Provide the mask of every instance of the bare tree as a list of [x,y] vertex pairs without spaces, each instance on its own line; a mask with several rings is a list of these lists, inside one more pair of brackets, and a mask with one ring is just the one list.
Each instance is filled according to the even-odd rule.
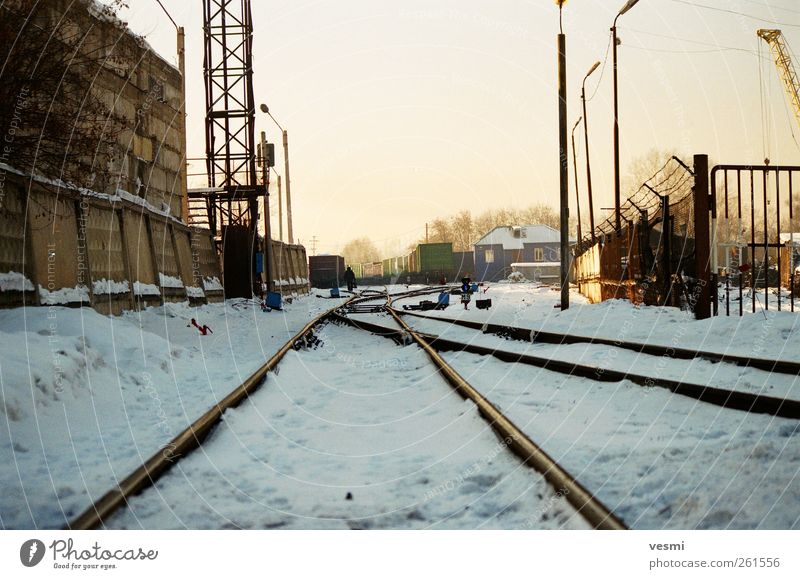
[[379,260],[379,254],[378,250],[372,241],[365,237],[352,240],[344,246],[341,253],[347,263],[351,264],[375,262]]
[[[61,22],[55,23],[47,2],[30,3],[19,0],[8,0],[0,4],[0,132],[4,139],[2,151],[4,162],[22,171],[101,191],[107,190],[115,177],[110,162],[119,134],[129,123],[106,102],[94,82],[107,56],[105,47],[87,48],[87,31],[71,24],[69,9]],[[124,2],[118,1],[104,8],[108,17]],[[83,6],[77,5],[72,10],[82,10]]]

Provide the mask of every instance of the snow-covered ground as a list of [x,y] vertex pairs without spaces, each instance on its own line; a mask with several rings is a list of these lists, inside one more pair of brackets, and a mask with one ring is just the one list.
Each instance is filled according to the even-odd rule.
[[224,421],[201,449],[182,461],[152,489],[131,500],[131,507],[108,522],[108,528],[304,528],[314,529],[445,528],[475,529],[480,528],[587,528],[587,523],[535,471],[520,464],[479,416],[474,404],[462,400],[431,365],[423,351],[415,346],[403,347],[352,328],[327,325],[319,335],[323,343],[314,350],[289,353],[280,368],[246,404],[225,414]]
[[[226,415],[223,426],[211,436],[207,452],[199,451],[163,480],[157,508],[137,497],[136,511],[113,520],[119,526],[212,527],[216,526],[355,527],[554,527],[578,525],[561,499],[539,484],[537,476],[500,451],[470,406],[451,396],[415,346],[400,347],[345,328],[329,328],[327,341],[338,349],[291,353],[252,400]],[[0,525],[4,528],[58,528],[73,518],[245,379],[312,317],[342,301],[314,297],[320,290],[287,306],[285,312],[263,312],[251,301],[237,300],[195,308],[174,303],[110,319],[86,308],[45,307],[0,311],[0,461]],[[630,525],[642,528],[798,528],[800,513],[800,440],[797,422],[728,410],[624,382],[601,384],[467,354],[448,354],[455,367]],[[529,328],[799,361],[800,314],[774,311],[701,321],[671,308],[635,307],[621,300],[591,305],[573,291],[569,311],[557,310],[558,292],[528,284],[492,284],[484,296],[494,299],[491,310],[462,309],[455,296],[449,309],[425,314],[495,322]],[[800,399],[794,377],[706,362],[657,359],[579,343],[569,347],[511,342],[435,322],[413,320],[423,330],[460,339],[470,336],[511,349],[679,379]],[[204,337],[190,324],[191,317],[213,329]],[[218,471],[230,472],[221,488]],[[418,303],[422,295],[399,303]]]
[[[310,296],[286,305],[285,311],[264,313],[252,301],[236,300],[194,308],[179,302],[113,317],[102,316],[88,308],[43,307],[0,311],[0,392],[3,401],[0,410],[0,488],[0,524],[4,528],[59,528],[96,500],[256,370],[311,318],[338,303]],[[189,323],[192,318],[213,331],[204,337]]]

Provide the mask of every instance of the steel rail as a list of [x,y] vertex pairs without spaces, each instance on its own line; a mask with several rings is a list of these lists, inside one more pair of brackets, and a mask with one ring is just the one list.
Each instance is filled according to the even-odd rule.
[[[220,421],[225,410],[235,407],[262,385],[268,373],[276,367],[290,349],[294,348],[320,324],[328,320],[334,313],[350,304],[356,304],[385,296],[388,292],[375,292],[379,295],[356,295],[326,311],[310,321],[281,347],[271,358],[246,380],[154,454],[145,462],[92,505],[67,524],[66,530],[83,530],[96,529],[115,512],[127,503],[129,498],[152,486],[181,458],[199,447],[203,441]],[[439,289],[429,287],[394,294],[395,297],[411,297],[428,293],[433,293]]]
[[387,310],[406,333],[423,349],[445,378],[461,396],[475,403],[480,413],[511,450],[521,459],[523,463],[541,473],[554,488],[562,490],[567,500],[587,522],[597,529],[610,530],[622,530],[627,529],[626,525],[612,512],[525,434],[519,428],[454,370],[450,365],[446,363],[424,337],[409,327],[390,306]]
[[[664,378],[660,378],[589,365],[553,359],[545,357],[506,351],[491,347],[465,343],[443,338],[434,334],[416,332],[421,334],[436,351],[461,351],[478,355],[491,356],[506,362],[524,364],[563,374],[576,376],[602,382],[615,382],[626,380],[643,387],[662,387],[680,395],[725,408],[792,419],[800,419],[800,400],[776,397],[697,384]],[[393,330],[381,326],[360,321],[344,320],[351,324],[371,332],[393,338]],[[399,311],[390,308],[389,312],[399,317]],[[341,317],[337,315],[336,320],[341,321]]]
[[610,339],[542,331],[499,324],[486,323],[420,314],[403,310],[393,309],[396,314],[409,316],[456,325],[482,331],[483,333],[494,334],[520,341],[545,343],[562,345],[578,343],[583,343],[612,346],[640,353],[678,359],[704,359],[714,362],[721,362],[768,371],[792,375],[800,375],[800,363],[796,362],[734,355],[684,348],[662,346]]
[[344,304],[340,304],[324,312],[310,321],[281,347],[267,362],[224,398],[186,428],[110,491],[89,507],[80,515],[68,523],[66,530],[88,530],[97,528],[120,508],[127,504],[129,498],[152,486],[181,458],[199,447],[203,441],[220,421],[224,412],[228,409],[236,407],[263,384],[268,373],[276,367],[288,352],[292,349],[319,325],[324,322],[339,308],[358,298],[351,298]]

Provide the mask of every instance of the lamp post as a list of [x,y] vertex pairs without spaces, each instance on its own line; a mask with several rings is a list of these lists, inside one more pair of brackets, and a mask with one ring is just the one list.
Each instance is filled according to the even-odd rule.
[[562,13],[564,0],[557,0],[559,9],[559,32],[557,36],[558,58],[558,87],[559,109],[559,162],[560,184],[560,294],[561,301],[560,306],[562,311],[569,308],[569,274],[570,262],[568,234],[568,220],[569,216],[568,199],[568,168],[567,135],[567,106],[566,97],[567,91],[566,68],[566,42],[563,30]]
[[601,62],[597,61],[592,66],[584,77],[582,84],[581,96],[583,111],[585,137],[586,159],[587,184],[589,207],[590,229],[591,233],[592,243],[595,243],[595,233],[593,207],[593,198],[589,151],[588,130],[588,120],[585,93],[585,83],[588,78],[599,66]]
[[617,48],[618,42],[616,25],[618,18],[631,9],[639,0],[628,0],[615,17],[611,30],[612,34],[613,83],[614,119],[614,184],[615,206],[615,227],[617,232],[621,230],[620,213],[620,179],[619,156],[619,136],[618,113],[617,61]]
[[294,244],[293,237],[291,205],[290,186],[289,166],[288,145],[288,134],[272,115],[269,110],[266,104],[261,104],[260,107],[261,111],[268,114],[282,132],[284,151],[284,157],[285,165],[284,170],[286,194],[287,225],[288,239],[290,244]]
[[581,235],[581,217],[580,213],[579,190],[577,167],[577,162],[575,142],[575,132],[583,117],[579,117],[572,129],[571,135],[573,159],[573,167],[575,178],[576,201],[577,221],[577,243],[580,244],[582,236]]
[[272,152],[268,153],[268,146],[265,132],[261,131],[260,142],[258,146],[258,160],[262,169],[262,183],[265,187],[264,204],[264,232],[263,270],[265,275],[268,292],[274,291],[274,280],[272,264],[272,257],[270,215],[269,196],[268,192],[269,180],[269,175],[272,159]]

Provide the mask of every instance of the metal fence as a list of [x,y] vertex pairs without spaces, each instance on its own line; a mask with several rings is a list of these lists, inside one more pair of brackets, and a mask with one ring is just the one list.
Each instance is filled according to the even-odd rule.
[[713,300],[715,314],[721,307],[726,315],[736,314],[742,315],[745,310],[756,312],[758,308],[795,311],[795,300],[800,290],[798,271],[800,264],[800,196],[793,193],[794,184],[800,184],[800,167],[793,166],[747,165],[717,165],[711,171],[711,193],[715,211],[713,223],[714,239],[712,260],[714,272],[718,278],[717,298]]
[[676,157],[672,157],[631,196],[620,207],[621,230],[617,231],[613,214],[580,242],[576,249],[577,280],[581,292],[595,302],[616,298],[626,298],[636,303],[677,306],[695,311],[707,303],[707,245],[708,225],[696,211],[697,202],[708,207],[707,179],[704,199],[702,175],[707,175],[707,156],[697,155],[694,169]]

